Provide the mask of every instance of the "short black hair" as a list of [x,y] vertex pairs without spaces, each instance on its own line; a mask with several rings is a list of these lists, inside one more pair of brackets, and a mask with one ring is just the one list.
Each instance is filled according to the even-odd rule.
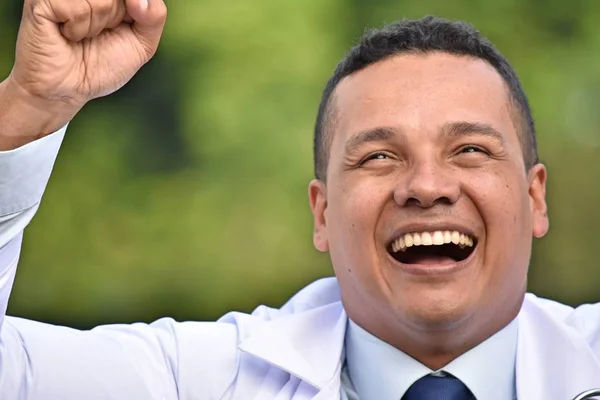
[[324,89],[318,111],[314,133],[314,168],[316,178],[325,182],[333,133],[331,120],[334,112],[331,99],[336,86],[346,77],[384,59],[403,53],[428,53],[437,51],[455,55],[474,57],[488,62],[502,77],[508,88],[509,96],[521,142],[525,164],[527,169],[538,163],[537,144],[535,126],[528,101],[516,73],[507,60],[488,39],[484,38],[473,26],[463,21],[451,21],[436,17],[428,16],[418,20],[402,20],[391,24],[382,28],[368,31],[341,61],[328,81]]

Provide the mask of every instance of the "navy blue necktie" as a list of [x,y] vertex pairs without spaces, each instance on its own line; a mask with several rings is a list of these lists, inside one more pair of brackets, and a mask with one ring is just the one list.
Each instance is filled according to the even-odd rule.
[[402,400],[474,400],[475,398],[469,389],[458,379],[452,376],[446,376],[442,377],[427,375],[414,383],[408,390],[402,398]]

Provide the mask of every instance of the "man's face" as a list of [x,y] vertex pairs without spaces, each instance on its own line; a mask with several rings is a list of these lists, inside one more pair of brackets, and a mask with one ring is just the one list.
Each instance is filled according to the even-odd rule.
[[320,251],[329,251],[341,288],[344,305],[350,317],[371,332],[401,325],[418,330],[444,329],[466,322],[478,326],[488,325],[496,318],[507,324],[519,310],[524,292],[533,236],[542,237],[548,229],[545,199],[546,172],[542,164],[526,170],[513,109],[503,79],[491,66],[482,60],[439,53],[399,55],[372,65],[344,79],[335,90],[333,101],[335,113],[330,129],[333,135],[326,183],[312,181],[309,192],[315,223],[314,243]]

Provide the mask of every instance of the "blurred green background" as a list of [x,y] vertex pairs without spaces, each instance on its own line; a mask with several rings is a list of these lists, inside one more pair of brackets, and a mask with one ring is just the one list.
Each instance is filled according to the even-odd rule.
[[[9,310],[11,314],[83,328],[102,323],[148,321],[167,315],[182,320],[214,319],[230,310],[250,311],[260,303],[279,306],[298,289],[316,278],[332,274],[327,256],[317,253],[312,246],[312,224],[307,199],[307,183],[312,177],[311,135],[321,90],[335,65],[367,27],[376,27],[403,17],[412,18],[429,14],[470,21],[495,43],[518,71],[530,99],[538,127],[541,158],[549,166],[550,235],[535,244],[530,276],[530,291],[571,304],[600,300],[600,268],[596,256],[600,223],[600,1],[528,0],[449,1],[445,0],[378,1],[356,0],[178,0],[170,2],[170,17],[159,54],[120,93],[91,103],[72,123],[38,215],[26,232],[23,254]],[[0,70],[5,77],[11,69],[22,1],[4,0],[0,4]]]

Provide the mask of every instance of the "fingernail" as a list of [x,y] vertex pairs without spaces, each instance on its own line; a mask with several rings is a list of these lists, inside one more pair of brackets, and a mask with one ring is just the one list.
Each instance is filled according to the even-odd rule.
[[142,11],[146,11],[148,7],[148,0],[140,0],[140,2],[139,4]]

